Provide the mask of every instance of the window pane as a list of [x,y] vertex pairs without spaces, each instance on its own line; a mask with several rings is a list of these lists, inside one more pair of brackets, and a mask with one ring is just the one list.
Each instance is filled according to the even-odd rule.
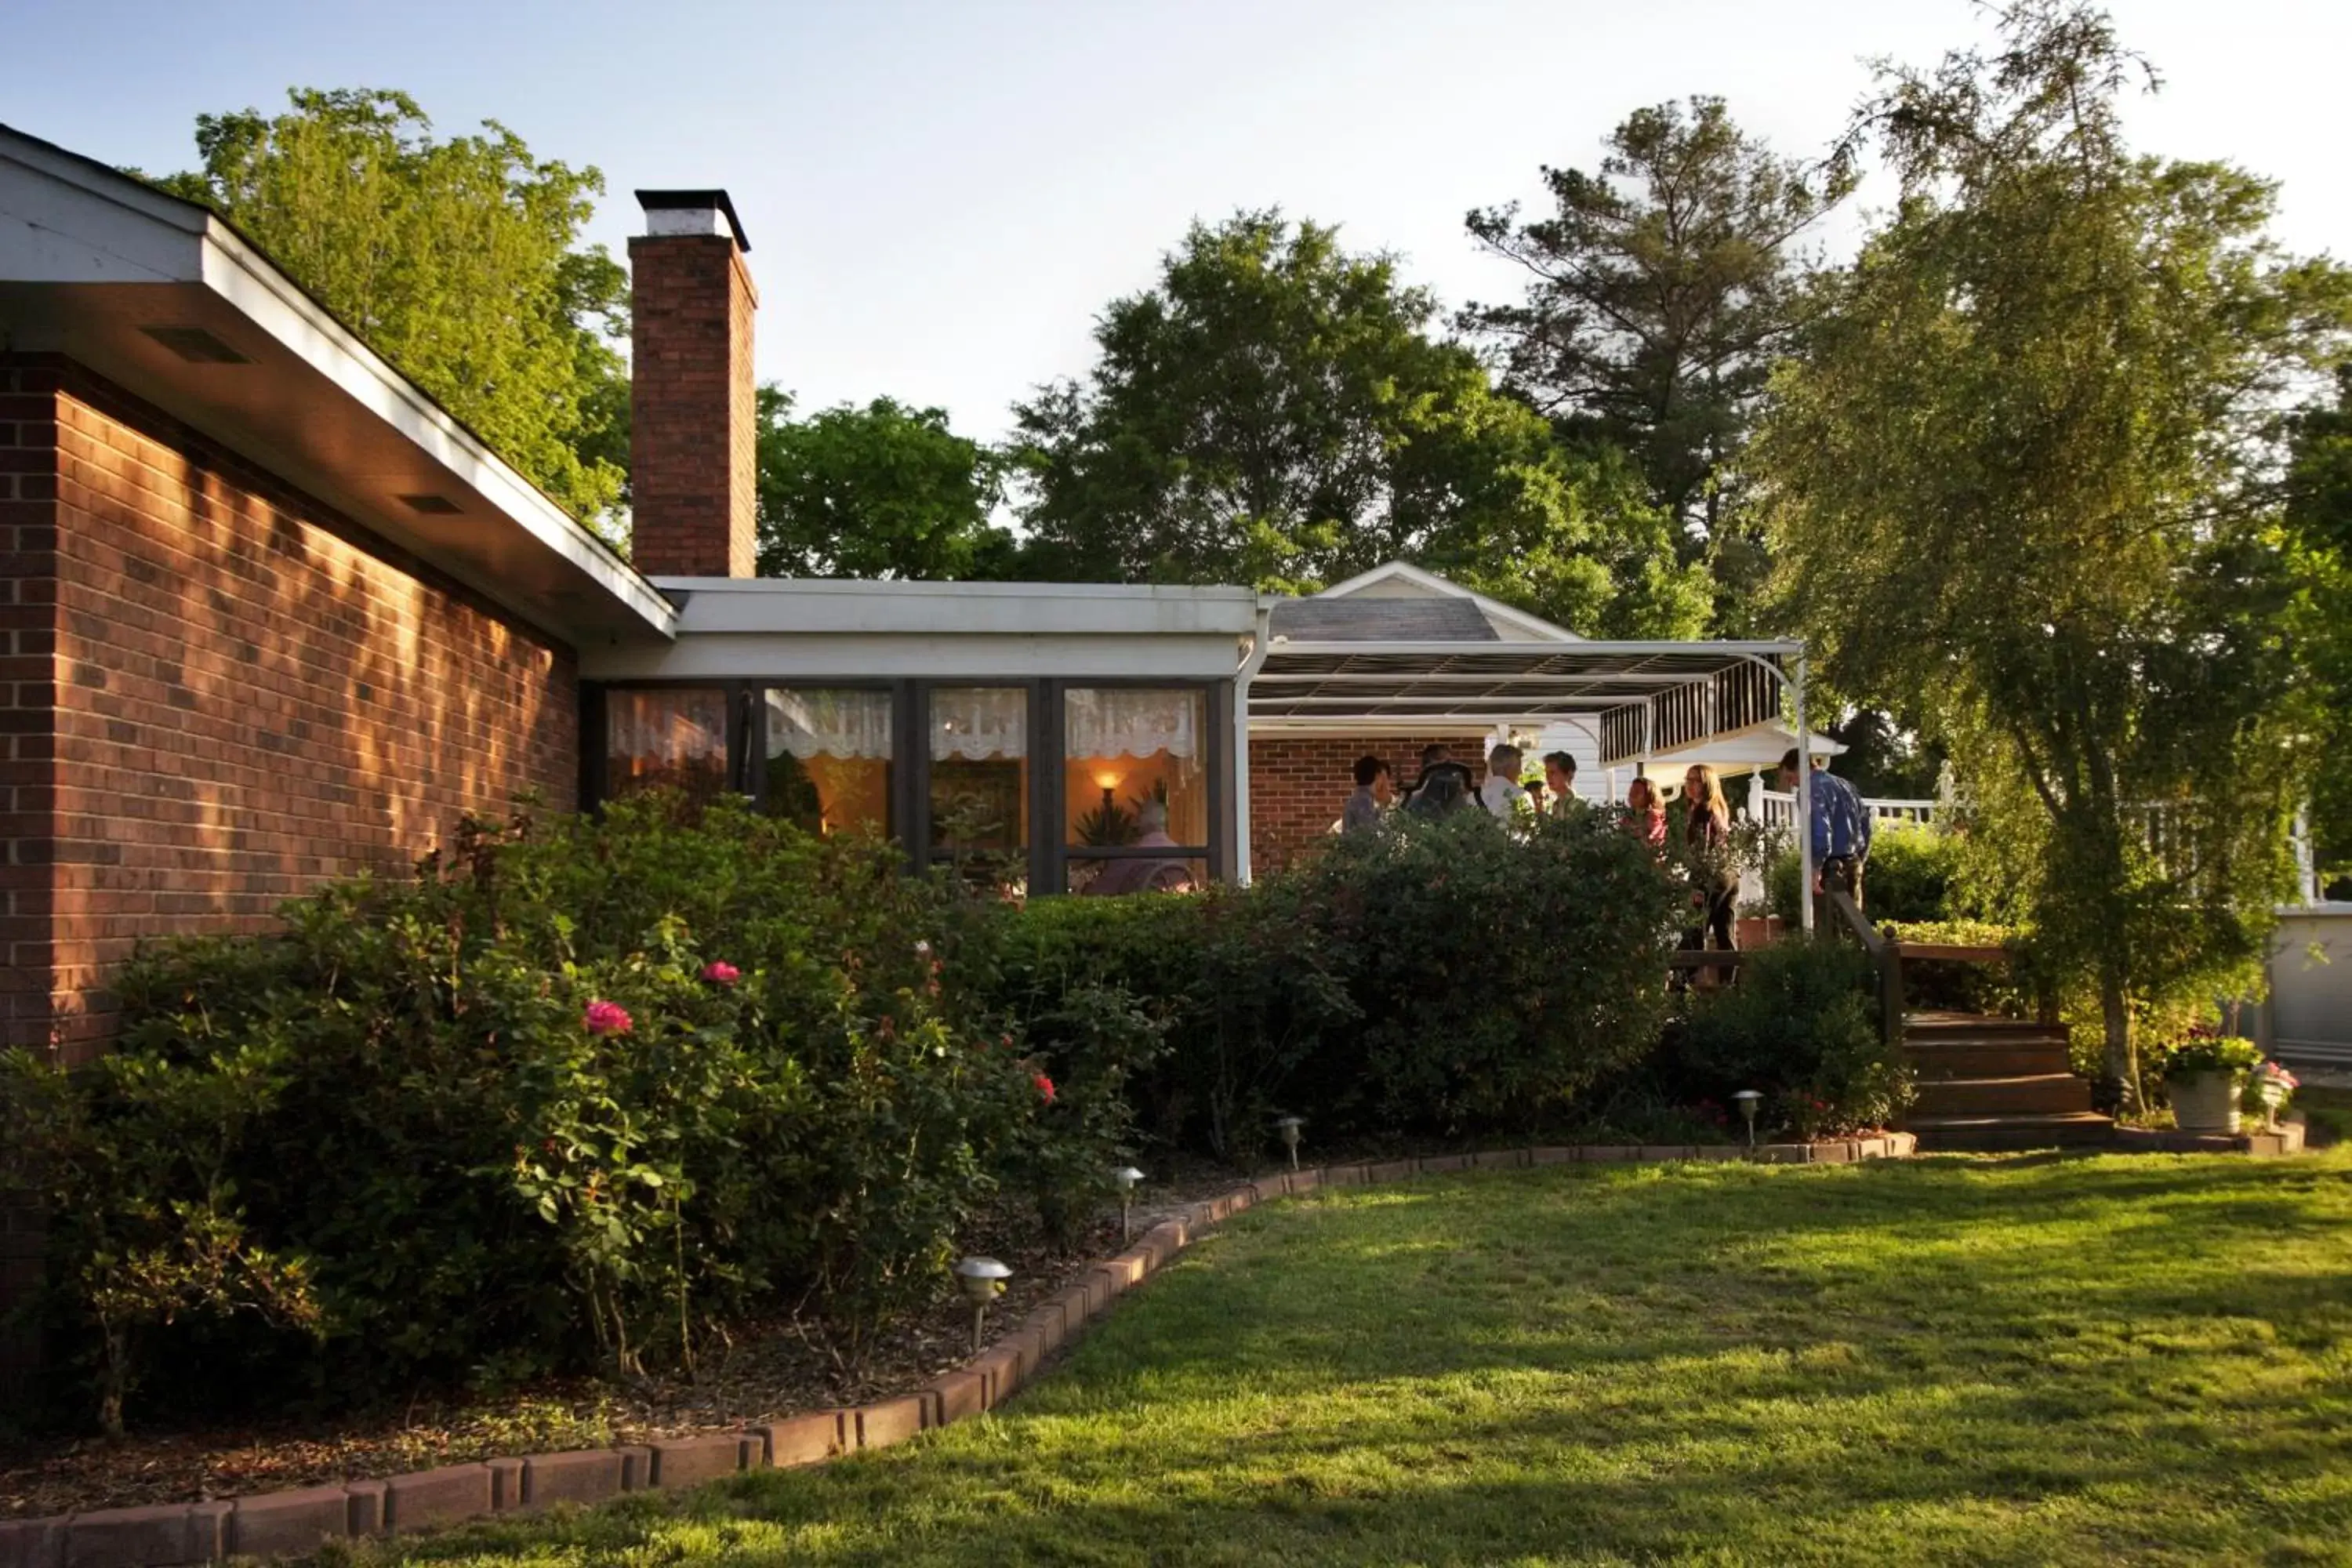
[[717,689],[647,690],[617,689],[607,691],[606,788],[614,798],[652,787],[675,787],[697,801],[709,801],[727,788],[727,702],[724,691]]
[[1070,688],[1065,693],[1066,844],[1070,847],[1165,844],[1204,847],[1210,842],[1209,821],[1207,692],[1193,689]]
[[930,768],[929,793],[933,855],[1020,850],[1028,845],[1028,690],[1023,688],[939,688],[931,691],[929,721]]
[[1194,857],[1089,858],[1075,852],[1068,860],[1066,890],[1072,893],[1099,896],[1196,891],[1208,886],[1207,860]]
[[816,833],[888,829],[892,758],[892,700],[887,691],[848,689],[770,689],[766,693],[765,810]]

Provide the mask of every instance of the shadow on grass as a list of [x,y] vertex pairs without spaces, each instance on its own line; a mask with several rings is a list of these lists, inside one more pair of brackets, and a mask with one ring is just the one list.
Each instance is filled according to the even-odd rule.
[[819,1470],[747,1477],[675,1506],[651,1498],[574,1519],[500,1522],[397,1550],[438,1563],[1287,1563],[1556,1561],[2341,1561],[2352,1520],[2352,1165],[2131,1160],[2036,1165],[1961,1162],[1839,1170],[1587,1168],[1434,1180],[1255,1211],[1160,1278],[1082,1343],[1066,1368],[999,1416]]

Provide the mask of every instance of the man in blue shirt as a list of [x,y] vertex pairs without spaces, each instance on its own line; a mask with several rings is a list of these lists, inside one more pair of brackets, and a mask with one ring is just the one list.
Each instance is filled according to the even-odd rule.
[[[1831,891],[1843,891],[1862,909],[1864,872],[1872,841],[1872,816],[1851,784],[1814,765],[1811,774],[1811,836],[1814,866],[1815,930],[1823,933],[1833,929],[1834,910],[1826,896]],[[1780,787],[1792,793],[1797,787],[1801,753],[1792,747],[1781,758],[1780,772]]]

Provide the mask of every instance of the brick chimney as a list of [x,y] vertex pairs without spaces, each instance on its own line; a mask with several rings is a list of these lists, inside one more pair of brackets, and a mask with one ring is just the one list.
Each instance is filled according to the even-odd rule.
[[631,464],[633,560],[639,571],[654,576],[751,576],[755,574],[755,391],[751,353],[757,294],[742,257],[750,247],[725,191],[636,191],[646,217],[646,234],[631,239],[633,337]]

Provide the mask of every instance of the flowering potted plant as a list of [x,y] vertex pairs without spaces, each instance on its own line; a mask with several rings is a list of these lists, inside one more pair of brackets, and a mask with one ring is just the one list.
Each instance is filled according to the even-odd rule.
[[2299,1081],[2290,1070],[2277,1061],[2264,1061],[2255,1069],[2252,1087],[2255,1097],[2263,1108],[2265,1131],[2276,1131],[2280,1112],[2299,1085]]
[[2259,1047],[2246,1038],[2200,1032],[2171,1054],[2163,1070],[2170,1092],[2178,1128],[2183,1131],[2236,1133],[2240,1129],[2240,1104],[2246,1077],[2264,1063]]

